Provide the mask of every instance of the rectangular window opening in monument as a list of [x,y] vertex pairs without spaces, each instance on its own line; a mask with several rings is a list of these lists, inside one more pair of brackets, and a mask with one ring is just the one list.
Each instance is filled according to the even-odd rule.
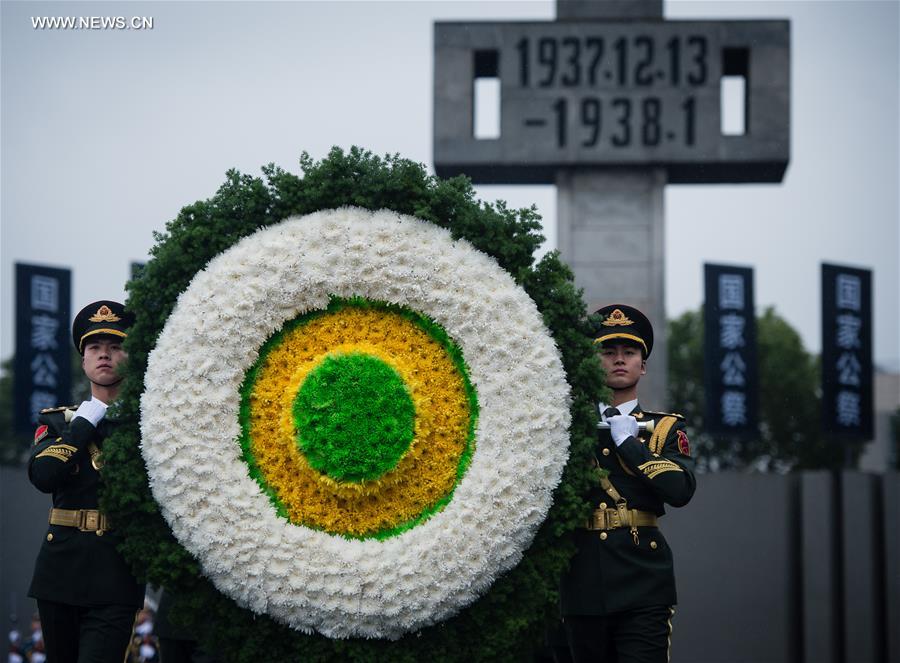
[[474,55],[473,105],[473,137],[478,140],[494,140],[500,138],[501,90],[499,75],[499,52],[495,50],[475,50]]
[[722,75],[720,86],[721,134],[727,136],[742,136],[748,133],[749,106],[748,105],[749,55],[748,48],[724,48],[722,54]]

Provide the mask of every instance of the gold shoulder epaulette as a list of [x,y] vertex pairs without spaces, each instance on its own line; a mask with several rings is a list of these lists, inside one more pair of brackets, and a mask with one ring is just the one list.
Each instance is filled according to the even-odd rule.
[[660,417],[656,424],[647,446],[653,454],[657,454],[661,453],[668,435],[673,426],[678,422],[677,416],[660,413],[650,413]]
[[77,409],[77,406],[73,405],[68,405],[66,406],[60,406],[49,408],[45,408],[40,410],[40,414],[45,414],[49,413],[60,412],[70,409]]
[[643,410],[644,414],[653,415],[663,417],[674,417],[680,420],[685,420],[684,415],[677,413],[672,413],[664,412]]

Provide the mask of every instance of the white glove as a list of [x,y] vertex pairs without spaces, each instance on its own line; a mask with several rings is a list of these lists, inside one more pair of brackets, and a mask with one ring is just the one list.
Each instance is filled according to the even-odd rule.
[[633,416],[627,415],[617,415],[606,419],[610,426],[610,432],[613,440],[617,447],[621,445],[627,438],[632,436],[636,437],[638,433],[638,426],[637,421]]
[[95,428],[105,416],[108,407],[105,403],[93,397],[91,400],[83,401],[75,413],[73,419],[79,417],[86,418]]

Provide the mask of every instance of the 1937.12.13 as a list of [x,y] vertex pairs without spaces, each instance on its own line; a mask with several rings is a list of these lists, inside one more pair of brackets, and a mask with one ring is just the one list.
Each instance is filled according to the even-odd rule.
[[655,37],[644,34],[630,36],[625,35],[609,38],[598,35],[589,36],[523,37],[516,42],[515,48],[518,56],[519,86],[525,88],[619,86],[649,87],[654,85],[687,86],[696,87],[704,85],[709,77],[707,37],[700,35],[669,35]]

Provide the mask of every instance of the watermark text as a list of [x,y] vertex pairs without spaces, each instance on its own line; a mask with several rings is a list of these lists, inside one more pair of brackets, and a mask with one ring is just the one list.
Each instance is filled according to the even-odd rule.
[[152,30],[154,26],[154,17],[136,16],[131,17],[115,16],[80,16],[76,17],[68,16],[56,16],[52,17],[44,16],[31,16],[32,28],[38,30]]

